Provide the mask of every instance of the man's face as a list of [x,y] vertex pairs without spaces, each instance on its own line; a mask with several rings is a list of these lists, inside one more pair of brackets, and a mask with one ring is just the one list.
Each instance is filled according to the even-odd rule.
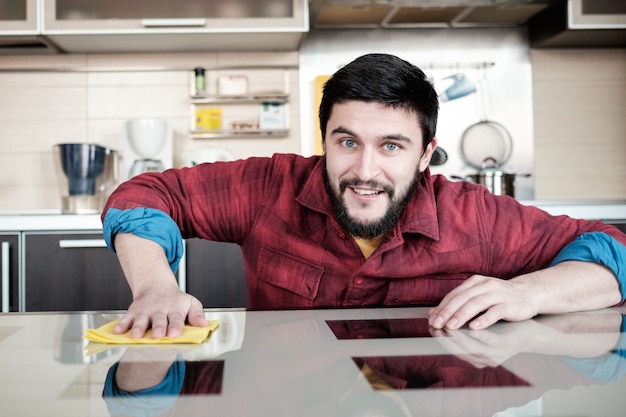
[[412,197],[421,173],[427,168],[436,144],[434,139],[422,153],[422,134],[417,115],[402,109],[396,109],[379,104],[359,101],[349,101],[334,105],[326,130],[324,145],[326,162],[325,174],[330,196],[333,201],[335,213],[341,226],[354,236],[369,239],[388,232],[398,220],[408,200]]

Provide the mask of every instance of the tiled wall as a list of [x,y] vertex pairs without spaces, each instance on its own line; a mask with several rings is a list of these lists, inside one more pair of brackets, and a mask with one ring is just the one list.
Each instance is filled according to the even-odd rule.
[[535,199],[626,199],[626,49],[564,49],[560,50],[531,50],[533,72],[533,97],[535,136]]
[[[189,101],[192,68],[199,66],[207,68],[269,65],[298,68],[298,52],[283,53],[238,53],[119,55],[0,56],[0,211],[45,210],[60,209],[61,205],[52,152],[53,144],[75,142],[96,143],[119,150],[123,148],[122,125],[125,120],[138,117],[155,117],[167,119],[172,123],[174,134],[174,166],[181,166],[184,153],[192,149],[214,146],[227,148],[238,158],[282,152],[299,153],[300,147],[298,69],[287,69],[279,84],[266,85],[261,77],[250,77],[249,92],[280,88],[287,84],[289,95],[289,138],[190,139],[191,109]],[[215,73],[208,76],[210,84],[215,81]],[[18,67],[16,72],[6,70]],[[46,67],[52,71],[40,71]]]
[[[136,117],[162,117],[171,121],[174,128],[175,165],[181,165],[183,152],[211,145],[228,148],[239,158],[255,155],[270,155],[275,152],[301,152],[298,70],[289,70],[290,116],[291,135],[287,138],[198,140],[189,138],[190,116],[189,94],[190,70],[197,66],[277,65],[298,66],[298,52],[286,53],[233,54],[68,55],[0,57],[0,212],[12,211],[60,209],[60,202],[51,150],[55,143],[80,142],[97,143],[117,149],[122,147],[121,125],[125,120]],[[535,199],[554,200],[626,199],[626,49],[531,50],[533,79],[534,155]],[[25,71],[25,69],[57,68],[57,71]],[[87,68],[81,72],[61,71],[65,68]],[[6,72],[7,68],[22,68],[17,72]]]

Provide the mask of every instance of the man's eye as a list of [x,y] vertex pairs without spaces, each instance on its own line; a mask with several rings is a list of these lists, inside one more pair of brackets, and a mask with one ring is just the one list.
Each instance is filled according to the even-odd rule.
[[357,145],[355,141],[350,139],[347,139],[342,141],[343,146],[348,147],[346,148],[351,148]]
[[388,143],[384,145],[385,150],[390,151],[395,151],[399,149],[398,145],[394,143]]

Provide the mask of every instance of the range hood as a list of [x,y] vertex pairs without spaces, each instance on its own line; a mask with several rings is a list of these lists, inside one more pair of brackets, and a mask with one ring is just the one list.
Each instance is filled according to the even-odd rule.
[[559,0],[310,0],[310,26],[315,29],[332,28],[410,28],[463,27],[512,27],[525,25],[529,19]]

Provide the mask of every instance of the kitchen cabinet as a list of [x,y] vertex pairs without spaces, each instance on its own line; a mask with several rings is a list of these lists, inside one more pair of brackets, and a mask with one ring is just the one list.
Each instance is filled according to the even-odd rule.
[[0,257],[1,285],[0,289],[1,303],[1,312],[11,312],[18,311],[18,287],[19,257],[18,259],[19,249],[20,235],[16,233],[0,233]]
[[230,307],[246,307],[246,285],[243,258],[240,247],[236,244],[208,241],[194,238],[186,240],[186,291],[199,299],[205,308]]
[[616,47],[621,48],[626,46],[626,5],[623,1],[603,0],[570,0],[554,2],[547,8],[529,20],[528,25],[530,47],[535,48],[594,47],[599,48]]
[[10,1],[0,1],[0,54],[22,54],[45,53],[56,53],[60,51],[60,48],[47,38],[41,34],[42,30],[40,21],[44,10],[39,7],[39,0],[12,0]]
[[289,102],[290,70],[296,67],[267,67],[238,67],[203,69],[201,85],[197,82],[198,75],[194,72],[190,83],[191,93],[190,129],[192,139],[206,139],[248,137],[287,137],[289,133]]
[[0,9],[0,35],[13,35],[38,34],[38,15],[37,0],[14,0],[12,1],[2,1]]
[[43,0],[44,10],[43,32],[63,48],[72,52],[112,52],[136,51],[146,52],[169,51],[182,51],[249,50],[297,50],[304,33],[308,31],[308,0],[230,0],[226,2],[215,2],[196,0],[174,2],[167,0],[136,0],[130,3],[123,0],[111,0],[104,2],[87,2],[79,0]]
[[209,2],[201,0],[190,0],[175,2],[168,0],[134,0],[131,8],[126,0],[109,0],[105,2],[86,2],[82,0],[44,0],[46,15],[46,29],[81,30],[107,32],[117,30],[143,30],[149,28],[183,28],[187,27],[230,30],[237,28],[251,30],[262,28],[301,26],[305,11],[306,1],[298,0],[230,0],[226,2]]
[[102,233],[72,232],[57,233],[51,232],[27,232],[23,234],[24,244],[24,287],[23,294],[25,311],[72,311],[126,309],[133,298],[115,254],[105,247]]

